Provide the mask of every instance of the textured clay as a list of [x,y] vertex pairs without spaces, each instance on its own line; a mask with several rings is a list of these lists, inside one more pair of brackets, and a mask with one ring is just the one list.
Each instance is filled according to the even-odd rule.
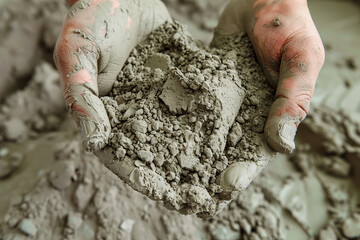
[[[156,200],[162,200],[168,208],[177,210],[184,214],[198,213],[199,216],[211,216],[219,211],[240,191],[244,190],[274,154],[267,146],[264,140],[263,130],[269,107],[272,102],[273,90],[267,82],[260,67],[257,63],[248,36],[241,34],[224,39],[225,46],[218,49],[207,49],[197,46],[196,42],[185,32],[180,24],[167,23],[149,35],[148,39],[133,51],[119,75],[110,96],[102,98],[108,113],[112,127],[109,144],[116,160],[104,160],[104,164],[135,189]],[[231,171],[242,174],[234,180]]]

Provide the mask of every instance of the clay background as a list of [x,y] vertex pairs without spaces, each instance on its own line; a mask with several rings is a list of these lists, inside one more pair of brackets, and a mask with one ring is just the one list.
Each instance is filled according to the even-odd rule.
[[[281,155],[278,159],[274,160],[246,191],[215,218],[205,220],[168,211],[160,203],[154,202],[132,190],[106,169],[93,155],[84,153],[81,149],[76,128],[71,118],[65,113],[58,75],[54,67],[51,57],[56,38],[67,10],[60,0],[22,0],[12,1],[0,0],[0,173],[0,239],[145,239],[198,239],[325,239],[355,239],[360,236],[360,99],[358,95],[360,90],[360,6],[354,1],[317,0],[309,1],[309,6],[326,48],[326,62],[320,74],[313,100],[313,110],[299,131],[297,152],[290,156]],[[219,0],[189,1],[165,0],[174,19],[189,25],[188,29],[193,36],[207,43],[211,41],[211,32],[225,3]]]

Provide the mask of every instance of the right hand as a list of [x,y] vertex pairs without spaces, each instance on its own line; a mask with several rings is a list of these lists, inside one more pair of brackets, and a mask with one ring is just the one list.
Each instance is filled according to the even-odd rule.
[[166,21],[172,21],[167,9],[160,0],[149,0],[145,1],[131,0],[69,0],[69,4],[72,5],[57,43],[54,53],[54,59],[61,77],[66,105],[76,122],[82,137],[84,148],[89,151],[97,151],[103,148],[107,143],[111,128],[107,114],[103,104],[99,97],[108,94],[117,78],[118,74],[133,48],[144,39],[147,35]]

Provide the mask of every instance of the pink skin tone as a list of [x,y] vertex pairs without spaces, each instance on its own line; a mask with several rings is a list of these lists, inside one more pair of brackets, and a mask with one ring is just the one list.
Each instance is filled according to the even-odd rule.
[[108,94],[122,66],[133,48],[150,32],[166,21],[171,21],[170,16],[161,1],[153,0],[146,1],[141,4],[136,4],[131,0],[77,0],[67,0],[68,4],[72,7],[66,19],[54,52],[54,59],[61,76],[66,105],[72,114],[77,124],[81,134],[84,148],[89,151],[97,151],[106,146],[111,128],[105,108],[99,97]]
[[276,99],[271,108],[265,128],[266,140],[275,151],[289,153],[295,148],[294,139],[298,125],[307,115],[317,78],[325,58],[324,48],[317,30],[313,22],[305,0],[232,0],[224,12],[215,33],[215,38],[224,35],[246,32],[251,40],[258,59],[261,64],[270,83],[276,88]]
[[[91,27],[95,20],[94,12],[99,4],[108,1],[112,2],[112,7],[109,13],[112,17],[120,6],[119,0],[93,0],[87,10],[87,11],[80,12],[71,18],[67,18],[58,42],[60,42],[57,47],[55,58],[56,63],[61,76],[65,98],[68,106],[72,100],[70,98],[73,94],[73,86],[87,83],[91,90],[98,94],[97,78],[94,76],[85,68],[78,71],[74,72],[74,67],[81,64],[78,58],[74,53],[81,47],[85,47],[95,49],[96,47],[92,42],[86,39],[72,36],[72,33],[78,29],[82,29],[86,32],[91,33]],[[90,116],[86,109],[76,104],[71,104],[72,111],[77,112],[82,116]],[[67,0],[68,4],[71,6],[79,0]],[[129,22],[126,27],[129,28],[131,23],[131,17]]]
[[[325,59],[324,49],[320,37],[314,24],[308,9],[306,0],[284,0],[277,3],[272,0],[258,0],[253,3],[252,8],[255,20],[255,24],[249,22],[246,24],[252,26],[251,38],[258,57],[268,75],[272,84],[277,84],[276,99],[271,108],[266,125],[265,129],[277,128],[284,118],[288,118],[294,124],[296,129],[302,120],[305,119],[310,107],[310,101],[312,97],[318,75]],[[292,152],[291,147],[276,146],[276,142],[269,142],[275,150],[282,152]]]
[[[96,122],[104,122],[104,120],[97,116],[93,109],[88,107],[84,102],[85,94],[99,96],[97,73],[96,75],[98,65],[94,67],[97,69],[90,70],[83,66],[79,56],[74,53],[81,51],[85,55],[87,59],[92,59],[93,55],[86,52],[98,53],[98,46],[87,37],[83,37],[74,33],[81,30],[85,33],[91,34],[93,30],[93,26],[95,22],[95,13],[100,3],[106,2],[106,0],[93,0],[85,11],[80,11],[71,17],[67,17],[56,47],[54,57],[56,64],[61,76],[64,95],[66,103],[79,127],[85,124],[80,124],[81,121]],[[91,134],[96,134],[96,130],[91,128],[85,132],[87,141],[83,146],[88,149],[94,148],[95,144],[90,145]],[[112,5],[109,14],[113,16],[121,4],[116,0],[109,0]],[[100,148],[104,146],[107,136],[103,134],[101,142],[96,148]],[[69,0],[68,2],[70,6],[78,2]],[[106,129],[109,129],[109,123],[105,123]],[[97,53],[97,58],[100,56]]]
[[[221,35],[233,34],[239,32],[247,32],[251,40],[258,58],[269,81],[273,86],[277,86],[276,99],[271,108],[265,128],[265,133],[268,142],[273,149],[279,152],[291,152],[295,146],[294,139],[297,127],[306,116],[310,107],[310,103],[318,75],[324,61],[325,56],[322,42],[309,12],[306,0],[233,0],[228,6],[220,20],[219,25],[216,30],[216,34]],[[75,85],[83,85],[86,81],[88,88],[98,95],[97,76],[84,69],[74,73],[74,66],[81,64],[74,53],[79,48],[85,46],[91,49],[96,49],[95,45],[90,41],[86,39],[72,36],[70,33],[80,28],[91,34],[91,27],[95,20],[94,12],[99,4],[106,1],[112,4],[109,14],[113,15],[120,6],[119,0],[93,0],[87,11],[77,13],[74,17],[67,19],[55,57],[63,81],[64,93],[68,103],[73,100],[68,99],[69,88]],[[82,115],[87,114],[85,109],[73,104],[72,109]],[[125,25],[126,32],[128,32],[133,20],[128,16]],[[284,122],[290,127],[291,131],[284,135]],[[67,0],[70,6],[78,0]],[[103,30],[104,35],[107,30]]]

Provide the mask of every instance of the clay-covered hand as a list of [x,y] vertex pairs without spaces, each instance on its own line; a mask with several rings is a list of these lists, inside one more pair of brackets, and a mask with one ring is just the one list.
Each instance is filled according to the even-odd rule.
[[135,0],[67,0],[71,7],[65,22],[54,53],[54,59],[61,76],[66,105],[73,116],[81,133],[84,148],[89,151],[96,151],[103,148],[107,143],[111,128],[105,108],[99,97],[109,93],[123,65],[133,48],[146,37],[146,35],[166,21],[171,21],[169,13],[160,0],[149,0],[145,1]]
[[269,81],[273,86],[277,86],[276,98],[270,110],[265,128],[265,135],[268,143],[275,151],[287,153],[292,152],[295,147],[294,140],[298,126],[308,113],[312,96],[317,78],[325,57],[324,48],[320,37],[311,17],[306,0],[232,0],[225,10],[215,31],[214,41],[215,45],[221,44],[221,36],[245,32],[249,35],[259,61]]

